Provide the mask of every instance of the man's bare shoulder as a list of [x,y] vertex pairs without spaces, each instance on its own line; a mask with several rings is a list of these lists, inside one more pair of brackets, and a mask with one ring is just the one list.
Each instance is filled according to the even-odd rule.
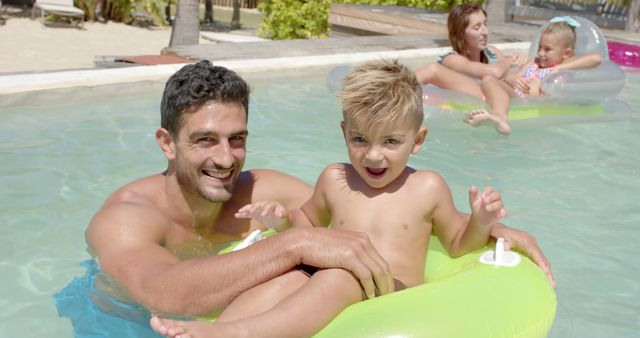
[[[161,204],[164,176],[160,175],[154,175],[130,183],[120,188],[110,195],[92,219],[86,233],[88,243],[92,248],[106,242],[137,239],[157,242],[161,241],[163,231],[171,222],[164,212]],[[130,234],[125,236],[122,234]]]
[[103,205],[103,208],[125,203],[145,205],[151,206],[158,203],[158,199],[164,187],[165,180],[165,176],[159,174],[156,175],[145,177],[129,183],[115,190],[105,201]]

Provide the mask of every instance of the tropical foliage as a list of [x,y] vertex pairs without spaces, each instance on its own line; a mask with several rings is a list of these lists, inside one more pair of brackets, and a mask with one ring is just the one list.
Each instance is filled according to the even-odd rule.
[[263,37],[275,40],[321,37],[326,37],[330,34],[328,21],[330,0],[264,0],[259,3],[258,7],[259,11],[263,13],[264,17],[259,29],[259,35]]
[[477,3],[483,3],[483,0],[472,1],[456,0],[337,0],[333,3],[358,4],[376,5],[397,6],[402,6],[422,8],[445,11],[447,11],[453,6],[462,3],[468,3],[472,2]]
[[86,19],[90,21],[95,21],[100,19],[119,22],[130,23],[136,18],[136,15],[150,18],[156,26],[162,26],[166,24],[164,17],[164,10],[169,0],[75,0],[76,6],[82,9],[85,13]]
[[326,37],[330,34],[330,26],[328,22],[330,3],[360,4],[397,6],[406,6],[447,11],[454,5],[464,2],[472,2],[481,3],[485,0],[466,1],[462,0],[336,0],[332,1],[326,0],[262,0],[257,7],[264,16],[259,32],[260,36],[271,39],[292,39]]

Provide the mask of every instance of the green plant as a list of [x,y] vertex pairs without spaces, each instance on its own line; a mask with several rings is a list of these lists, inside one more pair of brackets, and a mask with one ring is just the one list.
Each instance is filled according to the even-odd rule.
[[261,2],[258,6],[259,11],[264,14],[264,18],[259,28],[259,36],[276,40],[322,37],[327,37],[330,32],[328,20],[330,0],[266,0]]
[[75,0],[77,6],[83,10],[88,21],[96,21],[100,15],[104,20],[109,20],[117,22],[131,23],[134,20],[132,14],[137,11],[145,13],[149,15],[156,26],[162,26],[165,24],[164,15],[164,10],[168,0]]
[[368,0],[262,0],[257,7],[264,17],[258,32],[261,37],[272,39],[294,39],[303,38],[326,37],[330,34],[330,26],[328,22],[329,12],[329,6],[331,2],[336,3],[414,7],[444,11],[448,11],[453,6],[461,3],[470,2],[483,4],[484,0]]
[[337,0],[333,3],[357,4],[372,5],[401,6],[421,8],[444,11],[448,11],[455,5],[463,3],[478,3],[482,4],[485,0],[477,0],[473,1],[463,0]]

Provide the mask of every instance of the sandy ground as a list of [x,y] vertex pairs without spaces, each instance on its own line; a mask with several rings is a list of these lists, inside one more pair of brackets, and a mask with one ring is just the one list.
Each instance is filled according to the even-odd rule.
[[[171,28],[143,28],[113,22],[103,23],[86,22],[82,30],[72,26],[60,27],[51,27],[42,25],[38,19],[32,21],[28,18],[5,17],[6,23],[0,27],[0,74],[12,73],[33,72],[89,68],[93,68],[96,56],[122,56],[145,55],[159,55],[162,49],[170,43]],[[201,39],[200,43],[210,43],[209,41]]]

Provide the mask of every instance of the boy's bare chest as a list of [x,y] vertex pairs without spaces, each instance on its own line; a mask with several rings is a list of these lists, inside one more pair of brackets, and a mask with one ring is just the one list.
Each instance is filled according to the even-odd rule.
[[417,201],[413,201],[393,196],[379,196],[372,198],[359,194],[336,199],[331,204],[331,211],[332,217],[331,224],[333,228],[364,232],[372,236],[378,235],[382,236],[391,235],[395,237],[412,236],[428,236],[431,231],[431,225],[426,216],[424,205]]

